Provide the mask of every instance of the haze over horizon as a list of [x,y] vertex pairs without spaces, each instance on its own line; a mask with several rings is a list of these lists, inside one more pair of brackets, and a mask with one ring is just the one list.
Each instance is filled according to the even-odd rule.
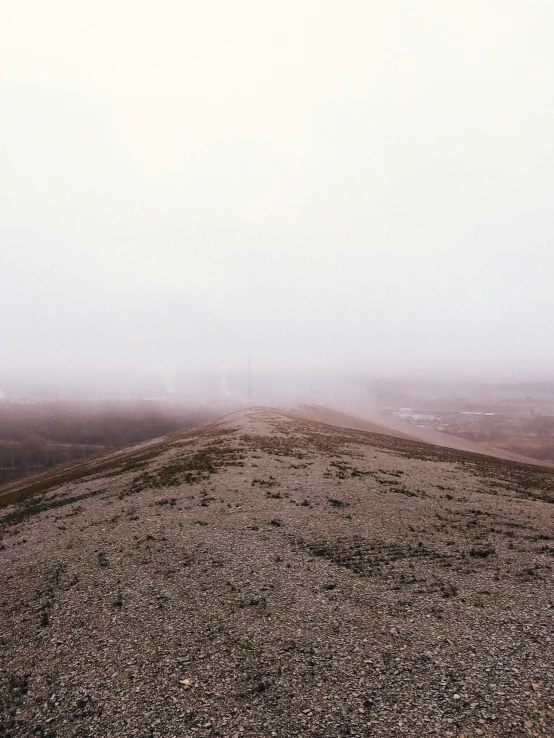
[[225,369],[243,368],[249,354],[259,369],[366,371],[370,374],[553,378],[554,174],[553,4],[541,0],[441,2],[286,0],[276,5],[243,0],[168,3],[23,1],[4,9],[0,26],[0,285],[0,389],[3,375]]

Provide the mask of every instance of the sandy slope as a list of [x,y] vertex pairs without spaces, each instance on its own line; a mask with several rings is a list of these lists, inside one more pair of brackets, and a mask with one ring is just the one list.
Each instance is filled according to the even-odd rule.
[[292,408],[288,413],[293,417],[319,422],[339,428],[345,428],[364,431],[371,433],[375,433],[395,437],[415,440],[415,437],[404,431],[392,428],[380,422],[380,419],[376,418],[369,420],[331,408],[314,405],[301,405]]
[[357,429],[399,437],[408,438],[444,447],[472,453],[476,453],[503,459],[541,466],[554,467],[553,463],[499,449],[484,443],[475,442],[409,423],[397,419],[364,413],[363,417],[324,407],[304,405],[292,409],[292,413],[298,416],[339,427]]
[[319,736],[427,736],[554,736],[554,605],[552,581],[554,554],[554,472],[359,429],[338,428],[267,409],[254,409],[204,425],[89,468],[83,476],[42,490],[24,502],[0,509],[0,735],[11,738],[94,736],[231,736]]

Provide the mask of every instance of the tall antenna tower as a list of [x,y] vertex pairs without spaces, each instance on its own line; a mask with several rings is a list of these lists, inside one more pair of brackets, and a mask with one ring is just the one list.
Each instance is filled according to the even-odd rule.
[[247,388],[246,386],[247,402],[248,406],[250,406],[252,401],[252,375],[251,356],[249,356],[247,366]]

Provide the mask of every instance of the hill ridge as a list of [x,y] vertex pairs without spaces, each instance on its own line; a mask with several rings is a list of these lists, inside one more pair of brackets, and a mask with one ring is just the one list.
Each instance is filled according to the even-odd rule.
[[427,445],[410,439],[327,425],[281,410],[254,407],[119,454],[114,465],[45,490],[0,510],[0,734],[10,736],[182,735],[187,736],[419,736],[432,732],[439,735],[550,736],[554,729],[552,710],[554,662],[551,648],[554,608],[550,587],[554,552],[554,473],[549,469]]

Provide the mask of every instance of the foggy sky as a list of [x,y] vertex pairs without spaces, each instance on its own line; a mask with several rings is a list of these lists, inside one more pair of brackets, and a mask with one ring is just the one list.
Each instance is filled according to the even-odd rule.
[[18,1],[2,5],[0,28],[0,384],[2,373],[154,369],[161,371],[242,366],[250,353],[257,367],[360,369],[369,373],[551,377],[554,372],[554,44],[554,4],[548,0],[446,2],[442,0],[255,0],[42,2]]

